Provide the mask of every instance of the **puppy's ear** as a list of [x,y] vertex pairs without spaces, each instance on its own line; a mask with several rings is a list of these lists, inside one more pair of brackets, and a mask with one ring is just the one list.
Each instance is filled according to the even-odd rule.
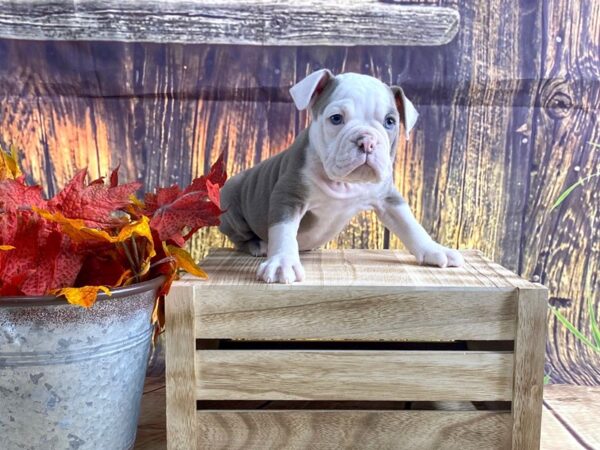
[[289,91],[297,108],[301,110],[307,109],[309,106],[325,88],[329,81],[334,78],[332,72],[327,69],[322,69],[312,73],[292,87]]
[[412,103],[405,95],[401,87],[397,86],[391,86],[391,89],[394,95],[396,103],[397,108],[400,114],[401,120],[403,121],[405,129],[407,139],[409,138],[409,134],[416,122],[419,114],[416,109]]

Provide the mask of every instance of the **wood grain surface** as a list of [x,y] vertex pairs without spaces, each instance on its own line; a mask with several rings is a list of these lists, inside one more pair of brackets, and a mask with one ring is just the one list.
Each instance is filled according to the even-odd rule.
[[339,0],[333,3],[322,0],[306,0],[299,2],[288,0],[173,0],[160,2],[144,0],[132,3],[114,0],[57,1],[16,2],[11,0],[0,0],[0,38],[43,40],[74,40],[196,43],[262,45],[439,45],[449,42],[457,33],[459,22],[459,12],[452,8],[428,5],[393,4],[396,2]]
[[561,424],[573,434],[575,438],[583,448],[590,449],[600,448],[600,427],[598,427],[598,416],[600,401],[600,389],[596,388],[571,386],[565,385],[555,385],[546,388],[547,392],[544,397],[544,405]]
[[252,292],[245,288],[226,289],[211,287],[201,289],[196,299],[195,337],[199,339],[257,339],[286,340],[290,339],[351,340],[373,341],[382,340],[437,341],[470,340],[513,340],[515,336],[516,292],[507,290],[486,290],[452,291],[434,290],[425,288],[408,290],[403,288],[381,287],[340,287],[328,288],[326,292],[321,288],[298,286],[291,289],[265,289]]
[[195,352],[193,334],[193,288],[185,286],[174,287],[170,295],[171,301],[165,308],[172,325],[166,335],[166,388],[167,402],[166,408],[167,428],[169,437],[168,449],[186,449],[193,440],[196,432],[194,390],[195,368],[194,358]]
[[307,449],[323,450],[328,449],[418,450],[444,449],[505,450],[510,438],[510,413],[489,411],[443,413],[439,411],[393,411],[377,412],[355,411],[264,411],[255,412],[241,411],[222,411],[208,412],[200,411],[198,415],[198,449],[247,450],[288,449],[292,450]]
[[461,401],[512,400],[513,352],[397,351],[366,351],[346,350],[342,351],[264,350],[199,350],[196,355],[196,398],[200,400],[306,400],[405,401],[410,400],[419,401],[452,400]]
[[546,289],[519,289],[516,324],[517,328],[516,333],[514,352],[514,378],[512,398],[512,450],[518,450],[538,449],[540,445],[544,366],[544,347],[546,339],[545,319],[547,310],[547,294]]
[[[541,450],[588,450],[597,447],[596,443],[600,440],[599,429],[594,419],[597,415],[597,406],[600,402],[600,388],[563,385],[549,385],[544,388],[544,402],[542,422]],[[145,385],[135,447],[136,450],[163,450],[167,449],[166,438],[165,407],[165,377],[148,377]],[[487,435],[474,437],[481,442],[490,439],[505,425],[494,423],[488,431],[492,436]],[[381,429],[393,435],[396,427],[401,427],[401,423],[390,429],[385,425],[392,423],[388,420],[373,425],[373,431]],[[216,424],[212,429],[214,436],[224,440],[223,423]],[[421,433],[414,433],[425,440],[433,434],[430,427]],[[283,434],[272,434],[268,437],[278,443],[287,437]],[[418,427],[431,423],[422,417],[413,425]],[[326,427],[322,422],[312,422],[313,427]],[[332,440],[337,437],[335,430],[331,430]],[[469,433],[462,433],[463,439],[469,439]],[[198,426],[208,427],[208,421],[205,421]],[[216,413],[227,415],[228,411],[220,411]],[[245,422],[245,427],[251,426],[252,422]],[[231,420],[239,420],[240,416],[236,415]],[[584,435],[589,441],[581,440]],[[351,411],[350,413],[359,413],[362,411]],[[418,411],[405,411],[413,414]],[[301,417],[302,411],[296,411],[299,415]],[[499,416],[503,413],[491,413]],[[434,410],[428,413],[439,413]],[[477,445],[476,449],[484,448]],[[243,439],[237,434],[237,439]]]
[[462,268],[441,269],[416,265],[414,257],[405,252],[390,250],[328,250],[303,253],[301,258],[306,274],[305,282],[293,285],[265,284],[256,281],[256,269],[263,258],[256,258],[227,249],[213,251],[200,263],[210,276],[206,283],[186,276],[175,285],[196,285],[195,303],[195,337],[201,339],[327,339],[437,341],[468,340],[515,340],[517,286],[535,288],[534,284],[522,279],[474,251],[463,252],[467,264]]
[[[228,172],[234,174],[284,149],[306,123],[306,115],[295,111],[287,89],[314,69],[327,67],[335,72],[352,71],[373,75],[389,83],[401,84],[421,115],[409,142],[401,141],[395,168],[395,182],[426,229],[445,245],[476,249],[528,279],[538,280],[549,287],[550,301],[589,336],[590,326],[584,298],[587,294],[598,312],[600,260],[600,179],[596,178],[575,191],[557,210],[550,212],[551,204],[567,186],[599,169],[600,151],[587,143],[600,141],[598,114],[600,107],[600,2],[588,1],[547,0],[537,1],[429,0],[415,3],[456,8],[462,18],[456,38],[444,46],[306,47],[242,46],[0,40],[0,146],[16,145],[29,180],[42,183],[47,193],[55,193],[79,167],[88,166],[93,176],[105,175],[120,162],[122,180],[142,179],[146,190],[176,182],[183,184],[205,171],[221,152],[226,152]],[[593,384],[600,383],[600,357],[581,344],[549,315],[546,371],[554,382]],[[358,216],[328,248],[401,248],[371,213]],[[198,259],[210,248],[227,244],[217,230],[202,230],[191,244]]]
[[305,280],[294,285],[267,284],[257,279],[256,274],[259,264],[265,259],[229,249],[213,249],[200,263],[209,276],[208,280],[201,282],[191,276],[184,276],[183,280],[187,282],[196,281],[195,285],[200,289],[211,287],[243,287],[250,293],[255,289],[262,291],[293,289],[297,286],[310,287],[402,287],[408,291],[415,288],[426,288],[463,292],[474,290],[488,291],[492,293],[513,291],[517,288],[536,288],[535,284],[524,279],[482,255],[479,251],[474,250],[462,251],[466,264],[459,268],[454,267],[446,268],[419,265],[413,256],[406,251],[373,249],[353,249],[317,250],[299,253],[306,275]]

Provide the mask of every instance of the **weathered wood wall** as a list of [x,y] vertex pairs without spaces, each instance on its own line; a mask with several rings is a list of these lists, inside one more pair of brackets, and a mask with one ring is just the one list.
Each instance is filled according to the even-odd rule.
[[[295,112],[286,89],[307,74],[320,67],[371,74],[387,82],[401,83],[421,114],[413,139],[400,147],[395,180],[427,230],[446,245],[481,248],[488,256],[531,279],[537,277],[550,288],[553,299],[568,317],[589,334],[590,328],[584,300],[586,285],[596,289],[591,297],[597,309],[600,260],[600,182],[596,179],[574,193],[558,211],[550,213],[550,205],[565,187],[600,167],[600,151],[586,143],[600,140],[598,113],[600,109],[600,2],[559,0],[437,1],[424,2],[458,7],[462,19],[457,37],[448,45],[437,47],[274,47],[14,41],[0,39],[0,145],[15,144],[22,152],[24,170],[52,194],[80,167],[88,166],[93,175],[103,175],[120,161],[124,179],[142,179],[146,188],[178,182],[184,183],[205,170],[221,151],[227,152],[229,173],[234,173],[284,149],[306,122],[306,116]],[[600,360],[549,316],[548,369],[554,382],[600,383]],[[356,219],[330,247],[399,247],[399,241],[388,235],[371,213]],[[224,245],[224,239],[215,231],[202,231],[193,243],[198,256],[209,247]]]

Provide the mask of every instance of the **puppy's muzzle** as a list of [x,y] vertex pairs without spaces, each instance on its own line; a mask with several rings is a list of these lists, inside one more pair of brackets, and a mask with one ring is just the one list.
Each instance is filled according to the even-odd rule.
[[377,145],[377,139],[373,136],[369,134],[363,134],[356,139],[356,144],[359,150],[364,153],[368,154],[372,153],[375,149]]
[[377,138],[369,134],[365,134],[361,136],[356,140],[356,144],[359,150],[364,153],[373,153],[377,144]]

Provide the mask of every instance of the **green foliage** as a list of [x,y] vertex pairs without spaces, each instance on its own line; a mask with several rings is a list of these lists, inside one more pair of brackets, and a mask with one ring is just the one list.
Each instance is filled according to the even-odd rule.
[[[590,326],[592,333],[592,339],[588,338],[555,307],[551,307],[552,312],[559,322],[575,335],[575,337],[588,347],[596,352],[600,353],[600,325],[597,319],[591,289],[586,295],[586,300],[588,307],[588,314],[590,322]],[[551,211],[555,209],[577,188],[593,178],[600,176],[600,171],[581,179],[566,189],[557,199],[552,206]],[[589,144],[600,149],[600,144],[593,142],[589,142]],[[590,280],[588,278],[588,287]]]
[[593,339],[589,339],[556,308],[551,306],[551,310],[555,317],[585,345],[596,352],[600,353],[600,328],[596,318],[595,310],[592,299],[588,297],[587,302],[588,304],[589,318],[591,322],[591,326]]

